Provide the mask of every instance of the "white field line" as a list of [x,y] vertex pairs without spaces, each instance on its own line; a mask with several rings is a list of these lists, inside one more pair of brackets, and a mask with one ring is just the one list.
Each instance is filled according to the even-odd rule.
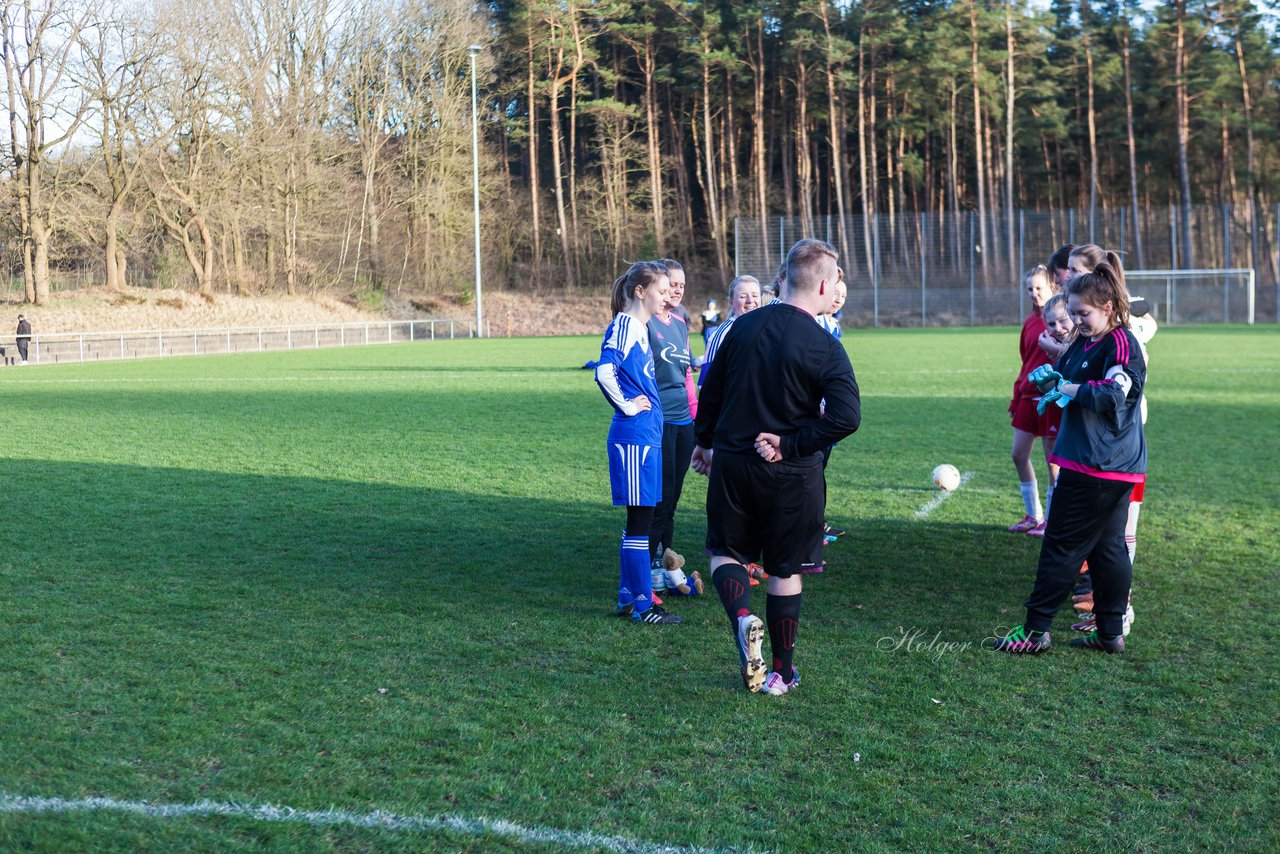
[[[404,378],[405,371],[386,371],[387,377],[378,377],[375,370],[356,377],[341,373],[301,376],[222,377],[212,376],[190,377],[161,377],[26,379],[0,380],[0,386],[22,384],[58,384],[81,385],[114,384],[145,384],[160,383],[171,384],[194,383],[224,383],[333,382],[337,380],[347,380],[354,383],[362,383],[369,379]],[[430,371],[432,377],[451,376],[454,372]]]
[[975,472],[966,472],[961,475],[961,480],[959,486],[954,490],[947,491],[941,490],[928,502],[914,513],[917,519],[921,519],[925,518],[943,502],[957,491],[965,486],[965,484],[975,476]]
[[94,797],[73,800],[15,795],[0,792],[0,813],[62,813],[96,811],[119,812],[159,819],[219,816],[258,821],[303,824],[319,827],[337,825],[394,831],[422,832],[445,831],[476,837],[493,835],[525,842],[546,844],[568,848],[595,848],[630,854],[717,854],[728,849],[707,849],[667,845],[585,831],[574,831],[526,826],[499,819],[475,818],[446,814],[434,817],[399,815],[387,812],[356,813],[344,810],[301,810],[283,806],[225,803],[203,800],[185,804],[180,803],[162,804]]

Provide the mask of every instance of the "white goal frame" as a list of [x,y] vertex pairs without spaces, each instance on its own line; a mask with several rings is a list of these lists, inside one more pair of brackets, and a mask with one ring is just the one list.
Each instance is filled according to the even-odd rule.
[[[1178,324],[1178,282],[1192,281],[1201,284],[1221,279],[1222,297],[1222,323],[1230,323],[1231,295],[1231,285],[1243,282],[1245,290],[1247,324],[1255,325],[1256,277],[1254,268],[1223,268],[1219,269],[1174,270],[1125,270],[1124,275],[1130,291],[1142,293],[1144,289],[1133,287],[1139,283],[1163,284],[1164,310],[1158,319],[1160,323],[1170,325]],[[1147,289],[1143,295],[1149,298],[1154,294]]]

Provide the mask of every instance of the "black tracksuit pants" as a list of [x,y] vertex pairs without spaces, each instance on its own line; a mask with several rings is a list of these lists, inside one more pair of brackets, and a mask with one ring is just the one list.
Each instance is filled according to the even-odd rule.
[[685,477],[689,468],[695,441],[693,424],[677,425],[666,423],[663,427],[662,463],[662,501],[657,505],[650,533],[650,552],[652,558],[661,558],[665,548],[670,547],[674,536],[674,514],[680,498]]
[[1125,541],[1125,533],[1132,483],[1100,478],[1063,468],[1060,473],[1054,493],[1033,589],[1026,603],[1027,613],[1025,626],[1028,631],[1048,631],[1056,613],[1077,580],[1082,563],[1087,560],[1093,581],[1094,607],[1098,633],[1105,637],[1120,636],[1130,591],[1132,566]]

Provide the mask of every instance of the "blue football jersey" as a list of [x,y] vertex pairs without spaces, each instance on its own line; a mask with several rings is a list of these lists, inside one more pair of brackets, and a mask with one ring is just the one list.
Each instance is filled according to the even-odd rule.
[[[655,365],[650,346],[647,326],[624,313],[618,313],[605,331],[595,378],[602,392],[615,411],[608,435],[608,441],[637,445],[662,446],[663,411],[655,374]],[[646,396],[652,405],[648,411],[636,411],[631,401],[641,395]]]

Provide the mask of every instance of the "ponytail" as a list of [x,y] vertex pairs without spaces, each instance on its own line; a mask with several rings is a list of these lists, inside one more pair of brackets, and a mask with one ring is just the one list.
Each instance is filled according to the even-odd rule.
[[633,263],[625,273],[614,281],[611,290],[611,313],[615,315],[624,311],[629,307],[635,298],[636,288],[646,289],[657,282],[660,277],[668,277],[668,268],[661,262],[644,261]]

